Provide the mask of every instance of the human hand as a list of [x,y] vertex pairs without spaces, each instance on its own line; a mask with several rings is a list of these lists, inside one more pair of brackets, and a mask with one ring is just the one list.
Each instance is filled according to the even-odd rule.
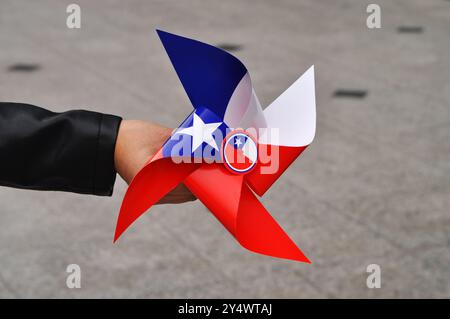
[[[170,137],[172,130],[168,128],[164,127],[148,122],[136,120],[123,120],[120,126],[116,143],[114,158],[116,170],[123,179],[129,184],[135,176],[144,165],[159,149],[166,140]],[[169,203],[182,203],[188,201],[192,201],[196,199],[194,195],[190,192],[184,184],[179,184],[177,187],[160,200],[158,204]]]

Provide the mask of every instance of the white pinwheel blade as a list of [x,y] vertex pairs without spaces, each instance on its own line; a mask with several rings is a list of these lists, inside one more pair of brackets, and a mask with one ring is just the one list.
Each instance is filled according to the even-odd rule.
[[266,123],[262,108],[254,91],[249,73],[247,72],[234,91],[228,103],[224,118],[224,122],[231,128],[259,128],[266,127]]
[[[299,147],[311,144],[315,136],[316,124],[316,106],[315,95],[314,66],[311,66],[308,70],[264,110],[264,114],[267,125],[267,129],[261,135],[259,139],[259,143],[285,146]],[[279,129],[279,136],[278,141],[274,140],[270,129]]]

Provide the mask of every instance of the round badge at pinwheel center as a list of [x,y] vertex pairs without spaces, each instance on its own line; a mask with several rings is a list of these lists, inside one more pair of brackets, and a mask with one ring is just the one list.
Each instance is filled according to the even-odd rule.
[[252,170],[257,162],[258,158],[258,150],[257,143],[253,137],[250,134],[243,130],[233,130],[224,140],[222,146],[222,155],[223,161],[228,170],[237,174],[246,174]]

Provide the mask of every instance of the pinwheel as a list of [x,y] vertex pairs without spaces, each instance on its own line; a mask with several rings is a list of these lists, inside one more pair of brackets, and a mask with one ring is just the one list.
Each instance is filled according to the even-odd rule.
[[[184,183],[187,187],[215,216],[241,245],[251,251],[269,256],[305,262],[310,262],[259,201],[257,196],[262,196],[314,139],[316,118],[315,109],[314,66],[309,69],[283,93],[263,111],[255,94],[248,71],[237,58],[225,51],[205,43],[157,30],[158,35],[193,106],[194,110],[133,179],[124,197],[118,218],[114,241],[140,216],[180,183]],[[295,189],[292,194],[295,201]]]

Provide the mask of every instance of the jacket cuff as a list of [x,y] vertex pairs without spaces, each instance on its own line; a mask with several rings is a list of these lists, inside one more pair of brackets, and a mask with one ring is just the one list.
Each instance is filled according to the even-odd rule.
[[118,132],[122,118],[113,115],[105,114],[101,114],[97,141],[97,145],[94,174],[93,179],[93,194],[101,196],[111,196],[113,192],[113,189],[116,177],[116,172],[114,162],[114,158],[115,148]]

